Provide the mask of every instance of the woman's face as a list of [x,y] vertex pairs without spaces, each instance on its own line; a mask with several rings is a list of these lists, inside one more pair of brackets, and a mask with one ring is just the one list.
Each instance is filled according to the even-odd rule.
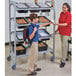
[[64,5],[63,4],[62,9],[64,13],[68,11],[68,9],[66,5]]

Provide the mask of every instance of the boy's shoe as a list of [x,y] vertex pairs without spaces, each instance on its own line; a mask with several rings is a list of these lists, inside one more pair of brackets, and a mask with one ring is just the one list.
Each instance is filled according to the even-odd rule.
[[65,62],[61,62],[60,67],[61,68],[63,68],[65,66]]
[[34,71],[41,71],[41,68],[38,68]]
[[37,72],[34,71],[29,74],[26,75],[28,76],[33,75],[37,75]]

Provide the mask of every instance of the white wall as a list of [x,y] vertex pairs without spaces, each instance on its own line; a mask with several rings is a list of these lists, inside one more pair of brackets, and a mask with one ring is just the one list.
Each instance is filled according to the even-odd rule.
[[[6,10],[5,15],[5,42],[9,42],[9,13],[8,10],[9,12],[9,8],[8,4],[9,6],[8,1],[9,0],[5,0],[5,12]],[[55,6],[56,11],[55,9],[56,13],[56,20],[57,22],[59,17],[61,10],[62,12],[62,5],[64,2],[68,2],[71,6],[71,0],[55,0],[55,4],[56,8]],[[35,0],[14,0],[12,1],[21,2],[33,2]],[[53,19],[52,18],[51,14],[52,15],[53,15],[51,12],[49,18]],[[38,0],[41,2],[45,2],[45,0]],[[23,15],[22,13],[21,15]],[[24,13],[24,15],[25,15],[25,14]],[[27,13],[27,15],[28,15],[28,14]]]

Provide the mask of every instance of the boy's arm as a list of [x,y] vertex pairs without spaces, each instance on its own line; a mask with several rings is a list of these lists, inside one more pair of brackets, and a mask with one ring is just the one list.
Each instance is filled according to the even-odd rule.
[[50,23],[41,24],[40,27],[46,26],[52,23],[53,24],[52,22],[48,22]]
[[69,24],[65,23],[55,23],[55,25],[62,26],[67,26]]
[[37,28],[35,27],[32,33],[29,37],[30,40],[33,39],[34,36],[37,30]]

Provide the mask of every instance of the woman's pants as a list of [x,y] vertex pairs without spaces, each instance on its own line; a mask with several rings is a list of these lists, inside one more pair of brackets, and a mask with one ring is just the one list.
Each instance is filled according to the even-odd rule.
[[61,43],[62,55],[61,61],[64,61],[64,63],[67,57],[68,46],[68,42],[69,36],[66,36],[60,35],[61,39]]

